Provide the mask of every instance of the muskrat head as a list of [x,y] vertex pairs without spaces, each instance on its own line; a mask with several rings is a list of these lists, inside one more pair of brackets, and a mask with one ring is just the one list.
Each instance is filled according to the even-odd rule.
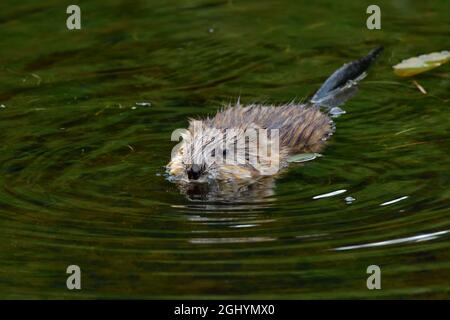
[[262,175],[270,175],[278,170],[280,162],[280,153],[278,149],[274,151],[270,147],[271,153],[267,154],[267,144],[263,152],[257,152],[262,140],[258,135],[257,128],[217,129],[206,125],[201,121],[192,121],[189,129],[176,133],[175,140],[181,137],[184,139],[172,150],[171,162],[167,165],[167,170],[173,180],[188,182],[207,182],[211,180],[233,181],[240,180],[250,180]]

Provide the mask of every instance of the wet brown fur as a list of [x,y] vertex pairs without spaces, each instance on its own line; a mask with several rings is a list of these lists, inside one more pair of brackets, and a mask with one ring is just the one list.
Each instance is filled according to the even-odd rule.
[[[240,135],[248,129],[278,129],[279,135],[279,150],[278,157],[260,158],[263,163],[278,164],[279,169],[288,165],[288,155],[321,151],[327,139],[333,132],[333,123],[328,116],[320,111],[319,107],[308,104],[298,104],[292,103],[280,106],[254,104],[242,107],[239,103],[235,106],[229,106],[217,112],[214,117],[201,120],[191,119],[188,130],[192,139],[183,140],[181,147],[167,166],[168,171],[171,175],[183,179],[185,177],[190,163],[199,163],[204,167],[196,152],[187,157],[185,151],[193,145],[197,146],[196,150],[200,152],[207,148],[216,147],[214,137],[217,130],[237,129]],[[213,175],[214,179],[223,180],[233,179],[238,180],[252,179],[261,175],[267,175],[263,167],[255,168],[249,164],[231,165],[217,163],[212,170],[207,170]],[[195,126],[205,129],[199,131],[204,133],[198,136]]]
[[322,113],[318,107],[292,103],[287,105],[277,106],[272,106],[256,105],[227,107],[223,110],[219,111],[213,118],[208,118],[202,121],[209,127],[219,129],[240,128],[244,129],[252,127],[257,127],[265,129],[279,129],[280,135],[280,149],[287,149],[289,154],[303,153],[308,152],[319,152],[323,148],[325,141],[333,132],[332,121],[326,114]]

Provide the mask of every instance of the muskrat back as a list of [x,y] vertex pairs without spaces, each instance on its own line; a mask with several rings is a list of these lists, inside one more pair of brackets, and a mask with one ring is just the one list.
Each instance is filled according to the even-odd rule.
[[317,152],[321,150],[325,141],[332,133],[332,121],[328,115],[320,111],[319,107],[314,105],[290,103],[290,104],[279,106],[271,106],[254,104],[246,106],[242,106],[239,104],[235,106],[230,106],[223,110],[218,112],[213,118],[204,120],[205,124],[210,127],[219,129],[238,128],[246,129],[251,128],[280,129],[280,147],[284,149],[287,148],[289,154],[305,152]]

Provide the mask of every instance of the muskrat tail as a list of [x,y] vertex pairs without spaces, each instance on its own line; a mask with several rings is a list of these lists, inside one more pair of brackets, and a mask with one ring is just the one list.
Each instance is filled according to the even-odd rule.
[[342,104],[352,97],[357,92],[357,83],[366,76],[366,72],[372,63],[384,49],[381,45],[380,47],[374,49],[366,56],[354,61],[345,64],[334,72],[323,84],[310,100],[313,104],[330,108],[338,106]]

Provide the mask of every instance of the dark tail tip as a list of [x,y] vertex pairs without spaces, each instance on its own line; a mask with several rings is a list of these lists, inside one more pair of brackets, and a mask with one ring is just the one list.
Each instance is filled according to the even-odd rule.
[[381,46],[372,50],[365,56],[359,59],[343,65],[342,67],[337,70],[329,77],[315,94],[311,100],[312,103],[331,107],[336,106],[343,103],[356,93],[357,88],[356,86],[357,82],[363,78],[370,66],[382,52],[385,49]]
[[361,59],[367,59],[371,61],[369,62],[373,62],[384,50],[384,47],[382,46],[380,46],[376,48],[372,50],[371,50],[367,56]]

